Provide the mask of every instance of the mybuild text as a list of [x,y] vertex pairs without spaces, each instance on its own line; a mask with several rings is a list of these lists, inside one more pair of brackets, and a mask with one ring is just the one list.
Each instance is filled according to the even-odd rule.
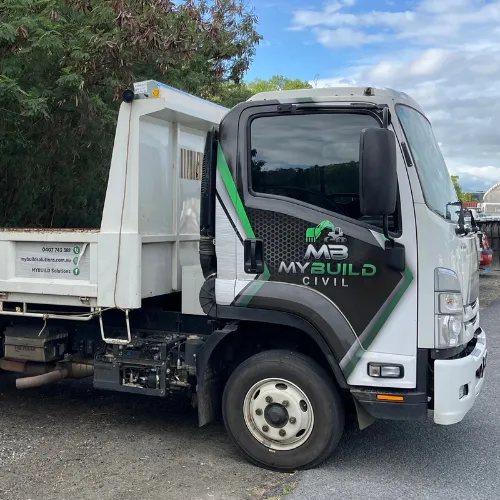
[[364,264],[361,266],[338,262],[348,258],[348,248],[344,245],[322,245],[318,250],[313,244],[309,244],[304,258],[305,262],[292,262],[286,263],[281,261],[278,272],[288,274],[303,274],[302,283],[306,286],[334,286],[349,287],[349,277],[356,276],[367,277],[371,277],[375,275],[377,271],[375,266],[371,264]]

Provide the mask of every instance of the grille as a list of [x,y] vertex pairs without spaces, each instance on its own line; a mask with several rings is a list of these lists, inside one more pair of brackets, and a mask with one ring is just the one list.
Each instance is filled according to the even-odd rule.
[[181,178],[191,180],[201,180],[202,167],[204,154],[202,153],[185,149],[181,149],[180,156],[181,174]]
[[302,260],[304,255],[304,247],[306,230],[313,224],[307,222],[281,213],[274,212],[270,212],[262,210],[248,209],[247,213],[253,227],[256,237],[265,240],[265,260],[272,275],[276,273],[282,260],[288,262]]
[[476,324],[475,323],[477,320],[477,315],[473,317],[473,319],[472,317],[468,323],[472,324]]

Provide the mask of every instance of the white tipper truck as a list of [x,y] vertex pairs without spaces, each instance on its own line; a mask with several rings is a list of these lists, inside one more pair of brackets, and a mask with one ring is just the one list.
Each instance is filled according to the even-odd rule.
[[160,397],[188,396],[197,408],[200,427],[221,416],[232,440],[246,458],[258,465],[284,471],[313,467],[328,457],[343,435],[345,412],[355,412],[362,429],[377,419],[426,420],[430,414],[436,424],[449,425],[461,421],[471,409],[483,385],[487,354],[486,337],[479,323],[479,274],[474,221],[466,225],[463,208],[458,200],[430,124],[417,103],[404,93],[374,88],[334,88],[261,93],[229,110],[154,81],[145,81],[124,93],[120,109],[100,229],[4,229],[0,231],[0,369],[19,373],[17,388],[28,390],[67,378],[93,377],[94,388]]

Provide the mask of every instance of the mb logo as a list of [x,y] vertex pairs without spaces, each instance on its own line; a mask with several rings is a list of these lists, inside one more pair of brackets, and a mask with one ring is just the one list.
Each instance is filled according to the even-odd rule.
[[[304,258],[305,260],[318,259],[335,260],[340,261],[348,258],[348,248],[346,245],[347,240],[341,228],[336,227],[329,221],[323,221],[315,227],[306,230],[306,242],[309,243]],[[325,231],[328,231],[327,235],[321,239]],[[321,247],[317,247],[318,243],[322,243]]]

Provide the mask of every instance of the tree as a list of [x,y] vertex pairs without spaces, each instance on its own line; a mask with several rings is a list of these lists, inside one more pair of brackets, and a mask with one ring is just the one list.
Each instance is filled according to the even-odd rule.
[[451,178],[456,192],[459,199],[463,202],[468,202],[473,201],[473,198],[471,193],[464,193],[460,184],[459,183],[459,176],[457,175],[452,175]]
[[258,79],[248,82],[243,82],[239,84],[232,82],[225,83],[216,95],[211,96],[211,100],[229,108],[233,107],[237,104],[247,100],[252,96],[260,92],[313,88],[307,81],[296,79],[292,79],[279,75],[274,75],[268,80]]
[[256,79],[248,84],[248,88],[252,95],[261,92],[288,90],[307,89],[312,88],[312,85],[306,81],[298,79],[290,79],[280,75],[275,75],[268,80]]
[[232,82],[225,82],[217,93],[209,97],[210,100],[228,108],[232,108],[238,104],[247,100],[252,94],[249,89],[247,84],[243,82],[239,84]]
[[256,19],[253,13],[245,8],[242,0],[39,0],[3,0],[0,4],[0,138],[0,226],[72,227],[94,227],[99,226],[105,192],[119,99],[123,90],[135,81],[156,79],[204,98],[223,92],[225,84],[239,86],[254,55],[256,45],[261,39],[255,28]]
[[462,199],[463,193],[462,189],[459,183],[459,176],[455,175],[451,175],[451,179],[456,192],[458,198],[461,199]]

